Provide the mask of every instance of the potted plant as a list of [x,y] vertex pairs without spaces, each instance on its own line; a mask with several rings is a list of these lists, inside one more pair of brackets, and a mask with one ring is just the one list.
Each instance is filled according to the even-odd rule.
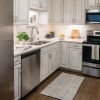
[[28,42],[29,38],[29,37],[26,32],[18,32],[17,38],[20,44],[25,44],[27,40]]

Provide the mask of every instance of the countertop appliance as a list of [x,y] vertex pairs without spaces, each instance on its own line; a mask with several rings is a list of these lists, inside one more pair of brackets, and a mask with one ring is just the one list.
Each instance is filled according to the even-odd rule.
[[33,90],[40,82],[40,50],[38,50],[24,54],[20,57],[22,57],[22,80],[21,93],[21,97],[23,97]]
[[14,100],[14,59],[13,54],[14,56],[13,49],[13,0],[0,0],[0,100]]
[[92,10],[86,10],[86,23],[92,23],[97,24],[95,23],[100,23],[100,10],[98,9],[94,9]]
[[100,31],[96,31],[88,33],[87,37],[87,41],[84,41],[83,44],[83,62],[82,73],[85,74],[97,77],[100,77]]

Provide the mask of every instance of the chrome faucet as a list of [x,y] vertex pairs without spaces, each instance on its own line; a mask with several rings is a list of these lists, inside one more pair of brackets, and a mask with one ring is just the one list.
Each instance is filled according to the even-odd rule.
[[[30,42],[33,42],[34,38],[35,40],[35,35],[33,34],[34,28],[36,31],[38,35],[39,33],[39,31],[37,27],[33,26],[31,30],[31,33]],[[38,40],[40,39],[38,38],[37,38]]]

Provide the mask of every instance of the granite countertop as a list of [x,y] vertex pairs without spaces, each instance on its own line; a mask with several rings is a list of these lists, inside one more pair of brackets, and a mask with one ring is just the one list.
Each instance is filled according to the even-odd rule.
[[60,38],[55,38],[51,39],[42,39],[41,42],[42,40],[49,41],[48,43],[41,45],[31,45],[27,44],[23,45],[14,45],[14,56],[16,56],[29,52],[40,49],[44,47],[52,44],[58,42],[70,42],[79,43],[83,43],[83,41],[87,40],[85,39],[70,39],[66,38],[63,40],[58,39]]

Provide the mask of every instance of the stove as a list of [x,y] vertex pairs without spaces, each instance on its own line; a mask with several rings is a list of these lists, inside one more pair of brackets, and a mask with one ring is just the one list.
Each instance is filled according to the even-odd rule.
[[92,32],[89,32],[87,35],[87,40],[83,42],[83,51],[82,66],[82,73],[88,75],[98,77],[100,77],[100,31],[96,31]]

